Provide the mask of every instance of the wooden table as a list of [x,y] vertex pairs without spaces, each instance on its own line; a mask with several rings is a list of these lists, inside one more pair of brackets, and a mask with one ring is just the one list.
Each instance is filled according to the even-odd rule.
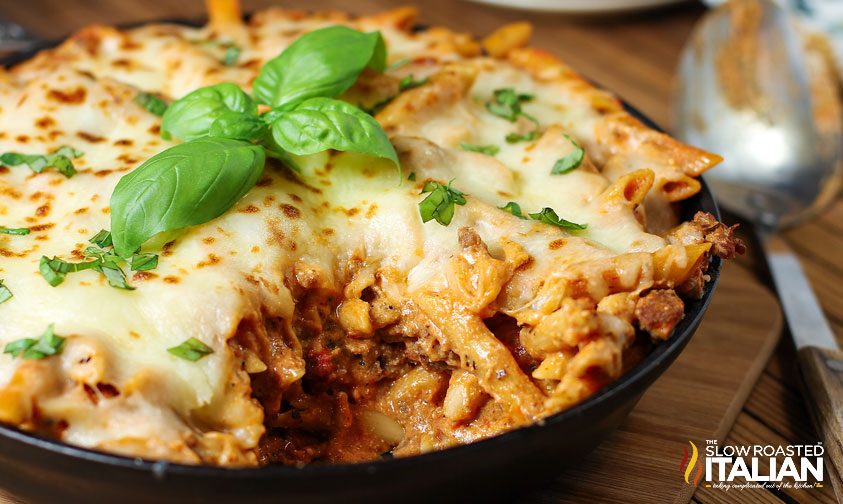
[[[663,126],[669,126],[671,97],[678,54],[704,8],[695,3],[645,14],[626,15],[610,18],[575,18],[544,14],[538,15],[486,7],[464,2],[444,0],[416,1],[422,10],[424,22],[444,25],[484,35],[507,21],[526,19],[535,25],[534,45],[551,50],[585,75],[617,93]],[[727,438],[727,442],[739,444],[815,443],[818,439],[811,426],[796,383],[794,351],[789,339],[784,338],[766,368]],[[43,37],[60,37],[88,23],[124,23],[167,17],[202,17],[203,6],[200,0],[177,2],[170,0],[28,0],[2,2],[0,16],[17,21]],[[837,335],[843,335],[843,202],[839,199],[825,215],[788,232],[785,236],[799,254]],[[321,0],[302,3],[266,0],[244,0],[245,9],[250,10],[278,3],[286,6],[305,5],[309,8],[334,8],[366,13],[405,3],[386,0]],[[741,493],[741,499],[756,502],[835,502],[831,489],[827,487],[807,493],[759,491]],[[750,241],[750,251],[740,262],[769,282],[765,264]],[[731,502],[731,495],[700,487],[693,500],[702,503]]]

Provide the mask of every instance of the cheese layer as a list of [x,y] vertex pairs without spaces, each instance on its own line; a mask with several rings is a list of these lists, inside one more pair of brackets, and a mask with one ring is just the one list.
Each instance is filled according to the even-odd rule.
[[[69,179],[51,169],[35,174],[25,166],[0,167],[0,226],[30,228],[29,236],[0,235],[0,277],[14,296],[0,305],[0,345],[40,335],[51,324],[67,341],[61,355],[35,362],[0,355],[0,421],[51,433],[68,442],[133,455],[195,463],[255,464],[270,420],[249,378],[271,372],[285,391],[304,378],[318,338],[301,325],[315,291],[329,313],[319,320],[340,326],[350,354],[363,355],[358,339],[373,341],[375,355],[384,355],[386,343],[407,346],[400,378],[381,379],[351,405],[358,418],[399,454],[411,454],[481,438],[544,416],[583,399],[620,374],[623,355],[634,341],[635,309],[650,289],[671,290],[696,274],[708,248],[698,239],[678,243],[663,232],[675,225],[670,203],[694,193],[694,175],[717,160],[640,126],[608,95],[590,87],[565,67],[536,51],[514,48],[503,60],[479,56],[471,39],[440,29],[412,32],[403,11],[352,20],[337,14],[313,15],[274,10],[257,14],[246,26],[192,28],[157,24],[127,31],[94,26],[0,76],[0,151],[44,154],[66,144],[84,153],[73,161],[79,173]],[[175,144],[159,137],[160,119],[132,101],[141,90],[174,100],[203,85],[233,81],[248,90],[261,65],[306,31],[338,23],[384,33],[391,61],[411,60],[383,76],[366,75],[343,99],[364,106],[394,98],[378,115],[401,157],[401,181],[390,163],[348,153],[325,153],[299,159],[301,174],[271,161],[256,187],[219,219],[153,240],[143,250],[161,254],[157,269],[130,274],[131,291],[115,289],[96,271],[75,272],[54,288],[38,274],[42,255],[78,262],[91,237],[109,226],[109,197],[120,178],[153,155]],[[448,226],[421,220],[418,204],[427,181],[450,182],[468,198]],[[535,96],[523,107],[541,126],[536,140],[508,143],[505,137],[533,126],[492,115],[485,106],[502,87]],[[262,325],[271,320],[286,326],[286,357],[270,362],[256,350],[231,346],[246,322]],[[560,217],[589,227],[575,233],[500,210],[512,200],[528,214],[552,207]],[[518,363],[511,348],[482,322],[502,316],[516,324],[516,342],[532,364]],[[179,359],[166,350],[194,337],[214,350],[196,363]],[[562,175],[550,174],[555,162],[581,147],[586,151],[581,167]],[[242,53],[234,66],[223,65],[220,41],[238,44]],[[426,84],[396,96],[401,77],[429,78]],[[393,301],[401,316],[380,317],[377,306],[383,300]],[[463,144],[498,146],[495,156],[464,150]],[[338,449],[325,457],[342,460],[354,457]],[[398,423],[399,436],[383,434]],[[374,302],[363,293],[367,288],[377,293]]]

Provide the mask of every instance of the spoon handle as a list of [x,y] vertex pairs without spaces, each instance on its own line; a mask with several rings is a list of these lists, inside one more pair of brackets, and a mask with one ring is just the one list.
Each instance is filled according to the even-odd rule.
[[765,252],[768,264],[782,304],[792,336],[798,348],[809,345],[824,348],[839,348],[834,335],[823,313],[819,303],[803,271],[798,259],[785,241],[775,234],[759,229],[757,231]]
[[839,503],[843,494],[843,481],[840,476],[843,469],[843,355],[797,258],[785,241],[774,234],[759,229],[758,233],[765,251],[770,269],[777,288],[791,333],[796,344],[806,404],[817,432],[823,437],[826,463],[825,471],[826,479],[831,479]]

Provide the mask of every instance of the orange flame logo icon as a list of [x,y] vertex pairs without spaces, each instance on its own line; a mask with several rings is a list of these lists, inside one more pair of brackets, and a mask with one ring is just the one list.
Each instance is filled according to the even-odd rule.
[[[702,476],[702,461],[699,460],[699,453],[697,447],[693,442],[689,441],[691,447],[691,451],[689,454],[688,447],[684,448],[684,456],[680,464],[680,471],[684,473],[684,481],[688,484],[696,486]],[[694,472],[693,483],[691,479],[691,476]],[[696,472],[694,470],[696,466]]]

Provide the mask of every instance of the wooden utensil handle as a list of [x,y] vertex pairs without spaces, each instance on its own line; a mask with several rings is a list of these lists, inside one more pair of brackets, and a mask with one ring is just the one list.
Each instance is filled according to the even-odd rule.
[[815,347],[803,347],[797,352],[805,389],[807,406],[818,433],[823,439],[825,451],[825,474],[832,482],[839,503],[843,494],[843,481],[840,476],[843,469],[843,352]]

